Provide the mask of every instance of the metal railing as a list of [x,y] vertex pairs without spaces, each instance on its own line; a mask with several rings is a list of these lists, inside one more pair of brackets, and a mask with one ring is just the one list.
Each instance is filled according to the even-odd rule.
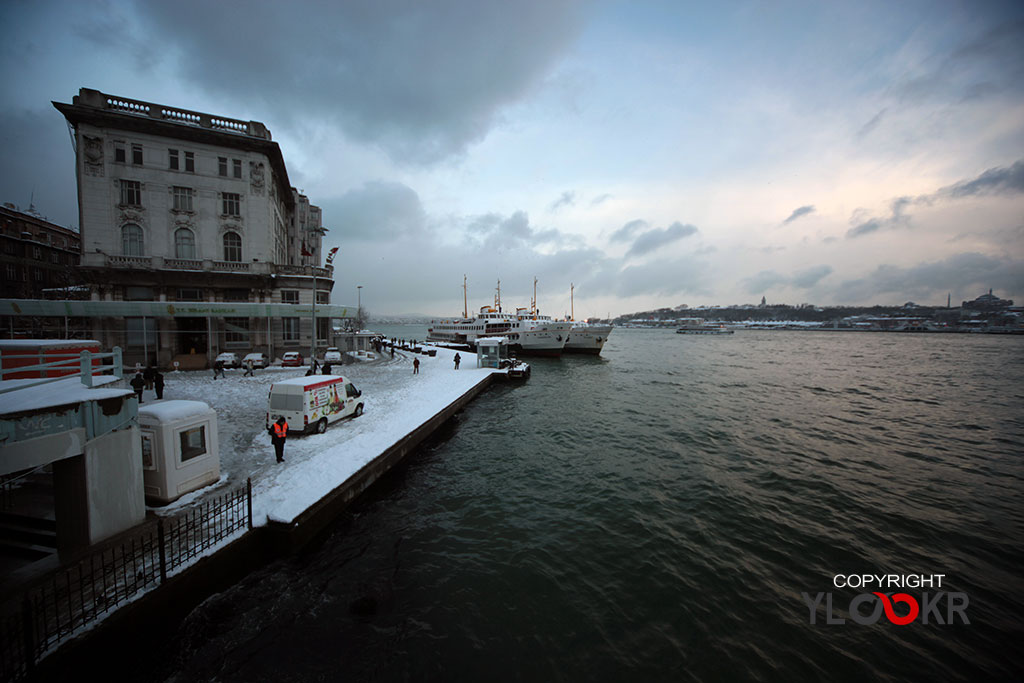
[[0,682],[14,681],[30,673],[37,662],[79,631],[102,620],[119,607],[165,582],[174,571],[188,566],[216,545],[243,535],[252,529],[252,480],[247,480],[246,485],[208,502],[179,517],[157,520],[135,534],[55,572],[31,586],[20,595],[11,597],[0,610]]
[[[120,347],[114,347],[112,352],[95,354],[87,350],[74,354],[60,354],[43,351],[44,357],[58,359],[48,362],[3,368],[3,360],[20,360],[33,357],[22,353],[4,353],[0,350],[0,381],[9,375],[26,372],[36,372],[43,374],[58,372],[58,376],[50,377],[26,378],[27,380],[0,389],[0,394],[24,388],[48,383],[65,379],[77,373],[83,385],[93,387],[93,376],[109,373],[118,378],[123,378],[123,369],[122,352]],[[110,364],[99,362],[110,358]]]

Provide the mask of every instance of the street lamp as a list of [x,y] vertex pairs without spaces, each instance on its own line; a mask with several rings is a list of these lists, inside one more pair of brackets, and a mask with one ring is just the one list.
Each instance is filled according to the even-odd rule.
[[357,284],[357,323],[359,327],[362,327],[361,297],[361,290],[363,286]]

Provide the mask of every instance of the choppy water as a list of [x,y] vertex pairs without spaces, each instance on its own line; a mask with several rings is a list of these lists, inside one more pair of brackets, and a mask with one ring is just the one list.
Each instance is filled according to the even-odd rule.
[[[1020,680],[1024,598],[1024,339],[965,335],[917,335],[748,331],[721,337],[676,335],[666,330],[619,330],[612,335],[601,358],[536,359],[529,383],[490,389],[457,417],[442,436],[374,488],[308,554],[276,563],[202,605],[180,626],[174,645],[152,657],[154,680],[291,681],[326,680],[783,680]],[[948,590],[968,593],[970,625],[826,624],[823,612],[812,626],[800,592],[835,592],[839,615],[857,591],[833,588],[835,573],[945,573]],[[396,336],[423,337],[415,327]]]

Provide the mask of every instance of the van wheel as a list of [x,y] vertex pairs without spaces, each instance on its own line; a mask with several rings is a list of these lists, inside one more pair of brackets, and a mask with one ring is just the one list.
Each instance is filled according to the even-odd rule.
[[316,431],[318,434],[322,434],[326,431],[328,423],[326,418],[321,418],[317,423],[316,427]]
[[363,406],[363,404],[358,404],[354,412],[354,417],[358,417],[362,415],[364,411]]

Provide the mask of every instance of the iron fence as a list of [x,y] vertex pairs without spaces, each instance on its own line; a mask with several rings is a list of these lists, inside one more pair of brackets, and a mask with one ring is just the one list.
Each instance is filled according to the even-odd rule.
[[144,591],[159,586],[176,570],[186,567],[222,541],[252,529],[252,482],[248,479],[245,486],[208,501],[178,517],[157,520],[126,539],[105,548],[36,582],[19,596],[7,599],[0,614],[0,682],[14,681],[31,672],[38,661],[80,630],[97,622]]

